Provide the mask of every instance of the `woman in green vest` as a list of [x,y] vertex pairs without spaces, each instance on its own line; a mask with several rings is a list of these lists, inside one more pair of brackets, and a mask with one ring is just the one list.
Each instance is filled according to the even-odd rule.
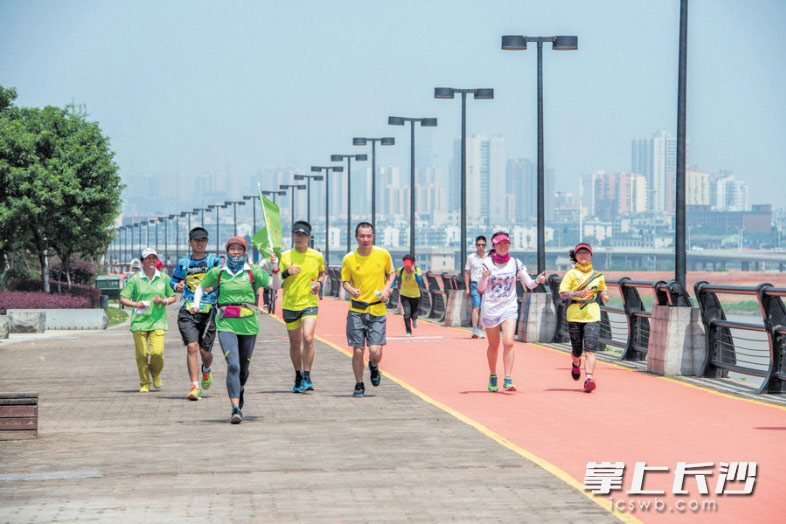
[[279,271],[275,254],[272,258],[273,278],[258,265],[249,263],[246,256],[247,246],[245,239],[235,235],[227,241],[226,248],[228,256],[224,265],[212,268],[204,277],[195,292],[192,313],[199,310],[203,289],[218,287],[216,325],[219,341],[227,363],[226,383],[232,409],[230,420],[232,424],[242,423],[242,409],[244,405],[244,387],[249,375],[249,367],[259,327],[257,300],[257,293],[260,288],[278,289],[280,286]]
[[165,273],[155,268],[158,258],[155,250],[147,246],[142,253],[142,270],[132,275],[128,280],[121,292],[120,301],[123,305],[133,308],[130,325],[135,345],[135,350],[140,380],[140,392],[149,392],[152,378],[152,386],[157,389],[162,388],[161,372],[164,366],[164,335],[168,327],[165,306],[174,303],[176,299],[174,292],[170,286],[170,277]]

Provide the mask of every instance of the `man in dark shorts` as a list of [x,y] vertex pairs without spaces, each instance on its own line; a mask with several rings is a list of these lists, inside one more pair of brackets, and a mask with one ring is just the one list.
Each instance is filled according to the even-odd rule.
[[[214,318],[215,313],[216,289],[203,294],[198,312],[194,313],[190,311],[193,303],[194,292],[208,271],[214,267],[221,265],[221,260],[218,256],[206,253],[209,235],[203,227],[194,227],[189,234],[189,242],[192,252],[190,256],[183,257],[178,260],[171,279],[171,286],[177,292],[182,292],[184,301],[178,315],[178,326],[183,342],[187,347],[187,366],[191,384],[187,399],[196,401],[201,398],[203,390],[209,389],[213,381],[211,370],[213,357],[211,353],[216,334]],[[202,362],[201,373],[201,389],[199,379],[199,366],[198,353],[200,353]]]
[[346,330],[348,345],[353,347],[352,363],[356,382],[353,396],[358,397],[364,396],[363,370],[365,346],[368,344],[370,377],[373,386],[378,386],[380,382],[379,364],[382,358],[382,349],[386,342],[386,302],[389,296],[395,275],[391,257],[388,251],[373,245],[374,233],[373,226],[367,222],[362,222],[357,225],[355,234],[358,245],[357,249],[347,254],[343,259],[341,275],[343,288],[349,293],[351,300],[347,318]]

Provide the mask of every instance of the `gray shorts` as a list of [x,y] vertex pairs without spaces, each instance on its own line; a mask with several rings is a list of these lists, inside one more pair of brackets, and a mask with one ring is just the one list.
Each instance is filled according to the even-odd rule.
[[346,324],[346,333],[349,346],[356,347],[363,347],[367,345],[386,345],[386,316],[376,316],[366,313],[361,314],[353,311],[349,311]]

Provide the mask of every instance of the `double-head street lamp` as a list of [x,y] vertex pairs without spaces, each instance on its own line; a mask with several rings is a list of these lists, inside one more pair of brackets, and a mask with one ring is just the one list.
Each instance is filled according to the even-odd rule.
[[446,87],[436,87],[434,95],[436,99],[453,99],[456,93],[462,94],[461,119],[461,170],[460,193],[460,256],[459,267],[463,267],[467,258],[466,203],[467,188],[466,175],[466,95],[471,92],[475,99],[485,100],[494,98],[494,90],[489,88],[463,89]]
[[398,125],[403,126],[406,122],[410,122],[411,128],[411,157],[410,161],[411,165],[410,212],[410,254],[415,255],[415,230],[416,220],[415,216],[416,204],[415,160],[415,138],[414,123],[419,121],[422,127],[437,127],[437,118],[414,118],[390,116],[388,119],[388,125]]
[[537,263],[538,267],[537,272],[541,274],[545,269],[545,205],[543,137],[543,99],[542,76],[542,48],[544,42],[552,42],[552,50],[576,50],[578,46],[578,36],[529,37],[521,35],[504,35],[502,39],[501,46],[503,50],[526,50],[528,42],[537,42],[537,140],[538,144],[537,161]]
[[[155,249],[157,253],[158,251],[158,224],[159,220],[157,218],[155,219],[149,219],[148,224],[153,224],[154,224],[155,240]],[[149,229],[149,225],[148,226],[148,231]]]
[[358,146],[366,145],[369,140],[372,144],[372,170],[371,179],[372,183],[371,216],[371,221],[372,227],[376,232],[375,223],[375,208],[376,194],[375,153],[375,148],[377,141],[383,146],[390,146],[395,145],[395,138],[391,137],[369,138],[371,137],[355,137],[353,140],[353,145]]
[[208,209],[216,209],[216,255],[220,252],[219,236],[220,230],[220,222],[219,211],[220,209],[228,207],[227,205],[212,204],[208,205]]
[[272,196],[272,200],[274,204],[277,203],[275,199],[276,195],[284,196],[286,195],[286,191],[278,190],[262,190],[261,193],[265,196]]
[[338,162],[342,161],[343,159],[347,159],[348,164],[347,165],[347,252],[352,251],[351,245],[351,166],[351,160],[353,159],[360,161],[367,161],[367,154],[361,154],[350,155],[342,154],[331,154],[331,161]]
[[291,206],[290,210],[291,218],[291,230],[294,226],[295,208],[295,190],[304,190],[308,187],[304,184],[280,184],[280,189],[284,190],[284,195],[287,189],[291,189]]
[[239,201],[225,201],[223,206],[227,207],[231,204],[233,207],[234,224],[233,231],[233,236],[237,236],[237,205],[244,205],[247,203],[243,200]]
[[330,188],[329,179],[329,175],[331,171],[336,172],[343,172],[343,166],[311,166],[311,172],[319,172],[324,170],[325,184],[325,249],[324,258],[326,267],[329,267],[329,186]]
[[204,212],[209,210],[209,208],[194,208],[193,211],[194,213],[201,212],[201,227],[204,228]]
[[[310,187],[312,179],[318,181],[324,180],[322,175],[309,175],[295,174],[294,177],[295,180],[307,180],[308,189],[307,190],[307,220],[309,224],[311,224],[310,207]],[[310,239],[310,246],[313,247],[314,241],[313,234]]]

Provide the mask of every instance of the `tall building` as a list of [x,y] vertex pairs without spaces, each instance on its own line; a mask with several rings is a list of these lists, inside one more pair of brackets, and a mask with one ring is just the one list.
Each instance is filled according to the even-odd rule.
[[537,182],[537,172],[536,165],[527,159],[510,159],[507,164],[506,177],[506,192],[513,196],[513,200],[515,204],[515,221],[522,222],[531,217],[536,216],[537,206],[537,196],[536,192]]
[[[507,210],[505,203],[506,186],[505,181],[506,158],[504,137],[498,136],[489,137],[476,133],[466,139],[466,173],[467,187],[466,200],[468,221],[479,221],[486,224],[496,223],[504,219]],[[454,143],[454,153],[451,165],[451,179],[457,182],[451,185],[450,201],[453,207],[460,208],[461,204],[460,197],[461,186],[460,182],[461,168],[461,141],[457,139]]]
[[742,181],[738,181],[730,170],[724,170],[709,177],[710,195],[710,204],[713,210],[720,211],[750,211],[751,207],[749,196],[749,191],[747,183]]
[[634,214],[644,212],[646,208],[646,191],[647,185],[644,176],[636,173],[606,173],[601,171],[594,174],[592,188],[593,194],[592,203],[593,201],[592,215],[601,220],[610,220],[620,215]]
[[[675,137],[662,129],[651,137],[632,140],[631,157],[631,172],[643,175],[646,180],[649,193],[647,203],[649,210],[657,212],[666,212],[668,203],[667,192],[674,192],[668,182],[668,173],[676,171],[676,162],[677,142]],[[686,146],[686,166],[688,153]]]

